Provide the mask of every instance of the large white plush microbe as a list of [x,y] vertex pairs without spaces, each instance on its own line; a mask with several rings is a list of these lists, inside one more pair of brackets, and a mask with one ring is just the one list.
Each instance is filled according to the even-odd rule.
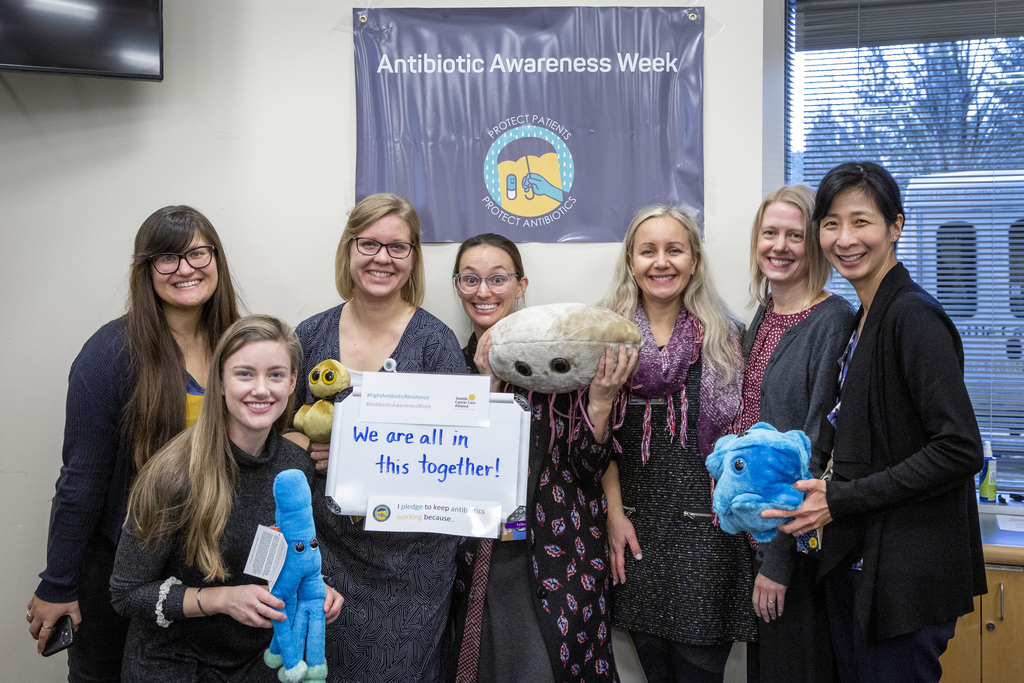
[[595,374],[599,360],[608,348],[616,349],[621,342],[630,350],[640,345],[641,335],[635,324],[607,309],[583,304],[568,303],[537,306],[523,309],[501,320],[491,328],[489,358],[492,372],[500,379],[525,388],[546,393],[562,393],[590,384]]

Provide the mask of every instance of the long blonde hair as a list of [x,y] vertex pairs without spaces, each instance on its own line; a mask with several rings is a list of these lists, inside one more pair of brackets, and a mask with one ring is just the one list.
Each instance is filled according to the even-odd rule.
[[[227,360],[247,344],[263,341],[279,342],[287,349],[293,373],[301,363],[301,346],[292,328],[277,318],[264,315],[250,315],[239,320],[226,330],[214,352],[201,413],[195,425],[175,437],[156,453],[139,473],[129,496],[127,519],[147,547],[166,540],[175,532],[185,531],[186,561],[189,566],[197,566],[207,581],[227,579],[228,573],[220,553],[220,541],[230,513],[238,467],[232,454],[228,433],[228,415],[224,398],[223,369]],[[274,426],[278,432],[286,428],[293,406],[293,395]]]
[[689,239],[690,251],[694,258],[695,269],[683,292],[682,306],[697,318],[705,327],[702,351],[704,357],[726,381],[731,381],[742,365],[736,341],[740,324],[716,291],[702,246],[699,230],[694,219],[680,209],[665,205],[653,205],[641,209],[635,214],[626,231],[619,258],[614,269],[611,286],[599,305],[606,307],[632,321],[643,296],[630,268],[636,233],[642,223],[650,218],[668,217],[678,221],[685,229]]
[[814,206],[814,191],[806,185],[782,186],[766,196],[759,207],[752,226],[750,246],[750,304],[767,305],[769,284],[759,265],[757,251],[764,214],[769,205],[776,202],[790,203],[800,210],[804,226],[804,248],[807,267],[807,276],[804,284],[806,297],[811,300],[820,294],[829,281],[832,271],[818,240],[811,219]]

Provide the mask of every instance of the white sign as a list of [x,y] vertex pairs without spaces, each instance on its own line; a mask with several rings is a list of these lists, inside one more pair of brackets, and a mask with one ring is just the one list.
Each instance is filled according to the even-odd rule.
[[1024,516],[1010,515],[996,515],[997,523],[999,529],[1005,531],[1024,532]]
[[356,387],[351,396],[335,405],[325,492],[329,506],[338,514],[366,515],[371,496],[389,505],[394,501],[423,498],[440,501],[446,505],[467,505],[471,502],[489,501],[500,506],[502,522],[526,503],[529,447],[530,413],[519,405],[512,394],[492,394],[489,398],[489,426],[414,425],[398,422],[367,422],[362,418],[360,393],[365,387]]
[[383,422],[405,424],[462,426],[489,426],[489,377],[482,375],[452,375],[417,373],[386,373],[376,372],[363,375],[360,420],[366,422]]
[[244,573],[267,581],[270,589],[272,589],[283,567],[287,554],[287,542],[283,534],[278,529],[262,525],[258,525],[256,534],[244,569]]
[[424,497],[386,496],[369,496],[367,504],[364,529],[372,531],[423,532],[465,536],[496,538],[501,522],[501,504],[494,502],[440,499]]

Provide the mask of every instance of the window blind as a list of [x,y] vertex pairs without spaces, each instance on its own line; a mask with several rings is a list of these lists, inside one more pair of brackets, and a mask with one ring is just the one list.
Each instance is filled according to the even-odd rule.
[[[901,185],[906,216],[897,254],[916,280],[939,300],[960,331],[965,353],[965,378],[984,439],[992,442],[1001,494],[1024,494],[1024,2],[1016,0],[788,0],[787,13],[786,181],[816,187],[827,170],[844,161],[872,160],[885,166]],[[859,305],[851,286],[836,275],[832,289]]]

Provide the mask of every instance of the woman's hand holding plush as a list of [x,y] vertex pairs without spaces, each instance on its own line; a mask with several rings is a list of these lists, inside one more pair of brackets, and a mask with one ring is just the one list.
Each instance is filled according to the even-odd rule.
[[262,628],[272,628],[272,621],[285,622],[287,617],[281,610],[285,607],[285,603],[273,595],[266,585],[246,584],[238,586],[228,586],[204,588],[203,603],[206,613],[211,614],[216,613],[225,614],[242,624]]
[[608,435],[608,424],[614,399],[625,382],[635,369],[639,355],[637,348],[628,353],[625,344],[619,344],[617,358],[611,348],[607,349],[604,356],[599,359],[596,374],[589,387],[588,414],[597,441],[604,441]]
[[794,517],[792,521],[777,527],[780,532],[798,536],[823,527],[833,520],[828,505],[826,494],[826,481],[819,479],[799,480],[793,484],[793,488],[806,493],[803,503],[797,510],[783,510],[773,509],[765,510],[760,514],[764,518],[783,518]]

